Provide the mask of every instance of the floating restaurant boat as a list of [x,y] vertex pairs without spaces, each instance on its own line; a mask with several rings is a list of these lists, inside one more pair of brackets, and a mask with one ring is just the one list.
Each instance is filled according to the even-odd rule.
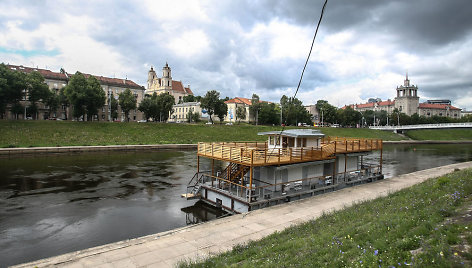
[[[267,142],[228,142],[198,143],[197,156],[197,171],[188,184],[186,193],[181,196],[190,199],[199,199],[207,203],[232,213],[241,213],[303,198],[357,184],[383,179],[382,170],[382,139],[365,139],[332,137],[326,136],[318,130],[308,129],[291,129],[282,131],[261,132],[257,134],[269,136]],[[380,151],[379,163],[368,163],[364,157],[375,151]],[[202,157],[210,160],[211,171],[200,171]],[[217,167],[223,165],[224,169],[217,170]]]

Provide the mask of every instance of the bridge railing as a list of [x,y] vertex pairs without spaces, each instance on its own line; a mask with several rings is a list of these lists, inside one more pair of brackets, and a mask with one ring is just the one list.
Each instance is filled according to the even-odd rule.
[[455,128],[472,127],[472,122],[468,122],[464,123],[448,123],[428,124],[409,125],[391,126],[369,126],[370,129],[385,130],[407,129],[416,129],[437,128]]

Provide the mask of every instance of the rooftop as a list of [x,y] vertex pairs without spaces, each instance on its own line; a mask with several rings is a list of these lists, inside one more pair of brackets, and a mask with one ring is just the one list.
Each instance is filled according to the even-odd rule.
[[308,129],[290,129],[288,130],[279,131],[259,132],[258,135],[278,135],[290,137],[301,138],[310,138],[308,137],[319,138],[326,136],[318,130]]

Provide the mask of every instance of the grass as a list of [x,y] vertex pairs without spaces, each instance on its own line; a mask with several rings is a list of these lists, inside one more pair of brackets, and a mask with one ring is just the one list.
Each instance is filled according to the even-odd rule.
[[472,169],[467,169],[425,182],[382,198],[358,204],[333,213],[323,215],[319,219],[291,227],[260,240],[237,246],[231,251],[205,260],[199,263],[181,263],[179,267],[329,267],[399,267],[403,266],[428,267],[470,267],[472,259],[472,195]]
[[[6,121],[0,120],[0,147],[32,147],[55,146],[75,146],[137,144],[181,144],[216,141],[265,141],[266,137],[257,135],[258,132],[276,130],[280,131],[281,127],[263,126],[256,126],[244,124],[227,126],[218,124],[212,125],[198,124],[194,125],[186,124],[135,123],[87,122],[55,121]],[[398,140],[403,138],[394,133],[375,130],[361,129],[322,128],[321,130],[328,135],[338,136],[355,137],[375,138],[387,140]]]
[[416,130],[406,131],[406,135],[412,139],[419,140],[472,140],[472,129],[440,129],[436,130]]

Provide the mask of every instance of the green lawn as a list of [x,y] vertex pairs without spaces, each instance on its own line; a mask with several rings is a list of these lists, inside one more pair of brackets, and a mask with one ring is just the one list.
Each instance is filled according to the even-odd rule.
[[[53,146],[94,145],[147,144],[176,144],[218,141],[264,141],[266,137],[256,135],[262,131],[280,130],[282,127],[256,126],[244,124],[227,126],[218,124],[212,125],[199,124],[195,125],[183,124],[139,123],[134,122],[126,123],[96,122],[45,121],[6,121],[0,120],[0,147],[30,147]],[[403,137],[393,133],[375,130],[363,129],[321,128],[322,132],[328,135],[334,136],[357,137],[374,138],[388,140],[399,140]]]
[[423,183],[376,200],[365,202],[343,210],[324,215],[318,219],[289,228],[260,240],[237,246],[231,251],[206,260],[201,263],[182,263],[180,267],[357,267],[401,267],[405,266],[426,267],[470,267],[472,258],[472,218],[471,214],[472,198],[472,169],[458,171],[439,178],[429,180]]
[[439,129],[435,130],[416,130],[406,131],[406,135],[412,139],[419,140],[472,140],[472,129]]

